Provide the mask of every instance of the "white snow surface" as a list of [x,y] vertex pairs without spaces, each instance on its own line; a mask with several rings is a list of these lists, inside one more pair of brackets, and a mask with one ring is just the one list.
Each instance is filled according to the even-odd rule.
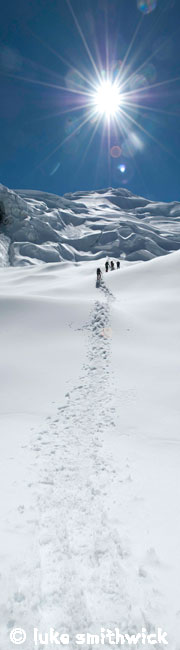
[[[13,628],[24,628],[27,637],[23,647],[25,650],[33,650],[33,627],[45,634],[52,627],[61,633],[70,633],[70,642],[67,647],[74,650],[76,633],[98,633],[102,627],[113,630],[118,627],[122,633],[135,634],[143,629],[155,634],[159,626],[166,633],[171,650],[180,650],[180,517],[179,517],[180,481],[179,480],[180,420],[179,320],[180,319],[179,268],[180,268],[180,251],[135,264],[123,260],[120,271],[103,274],[102,283],[98,289],[95,282],[97,245],[87,238],[97,236],[98,223],[104,214],[104,233],[127,227],[138,233],[141,226],[151,242],[165,234],[164,242],[178,242],[179,217],[175,204],[138,207],[140,200],[109,190],[103,194],[62,198],[2,189],[7,218],[13,221],[3,227],[10,242],[9,264],[15,265],[0,269],[0,336],[1,336],[1,373],[0,373],[0,480],[3,497],[0,509],[1,533],[0,574],[1,592],[0,593],[1,649],[12,650],[13,645],[9,636]],[[55,251],[56,244],[60,256],[60,236],[65,237],[65,229],[72,229],[76,244],[72,247],[70,230],[67,231],[68,246],[62,256],[66,261],[70,250],[85,259],[89,243],[89,258],[81,264],[54,261],[43,265],[38,252],[33,258],[31,246],[38,246],[45,262],[48,243],[40,235],[47,226],[48,233],[58,233],[55,243],[48,234],[51,252]],[[81,229],[75,239],[74,229],[78,219],[82,220]],[[132,201],[133,209],[122,207],[122,201]],[[105,251],[98,264],[104,269]],[[151,647],[138,641],[138,649]],[[37,244],[35,233],[40,233]],[[34,238],[30,244],[30,232]],[[48,650],[54,646],[48,642]]]
[[3,235],[9,243],[7,256],[7,248],[2,255],[2,241],[0,245],[0,265],[33,265],[44,262],[49,263],[63,261],[76,262],[102,258],[105,254],[117,258],[123,255],[128,261],[141,260],[149,260],[180,248],[180,202],[164,203],[150,201],[146,198],[135,196],[126,188],[114,189],[110,188],[94,192],[77,192],[73,194],[67,194],[62,197],[39,191],[25,190],[18,190],[14,191],[0,185],[0,207],[4,218],[1,217],[0,230],[0,242]]

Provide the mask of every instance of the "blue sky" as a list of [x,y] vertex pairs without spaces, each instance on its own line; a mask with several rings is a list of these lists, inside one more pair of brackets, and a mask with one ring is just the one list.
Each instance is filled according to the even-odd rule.
[[[0,155],[1,183],[13,188],[31,188],[62,194],[79,190],[92,190],[109,186],[126,187],[136,193],[160,200],[180,200],[179,184],[180,100],[180,50],[179,46],[180,30],[180,9],[178,0],[154,0],[155,9],[145,15],[137,6],[137,0],[50,0],[19,0],[15,3],[10,0],[6,0],[1,16],[0,35],[0,70],[1,78],[0,133],[1,142]],[[89,104],[100,78],[104,81],[109,73],[113,83],[118,83],[123,99],[122,109],[109,124],[106,115],[99,116]]]

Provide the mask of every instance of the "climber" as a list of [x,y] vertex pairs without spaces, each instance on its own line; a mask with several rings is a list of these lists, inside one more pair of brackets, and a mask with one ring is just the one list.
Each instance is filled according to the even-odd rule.
[[117,269],[121,268],[120,267],[120,261],[117,261]]
[[101,269],[99,268],[97,268],[97,282],[100,282],[102,276]]
[[109,268],[109,263],[108,259],[105,263],[105,271],[108,272]]
[[112,260],[110,266],[111,266],[111,270],[114,270],[114,262]]

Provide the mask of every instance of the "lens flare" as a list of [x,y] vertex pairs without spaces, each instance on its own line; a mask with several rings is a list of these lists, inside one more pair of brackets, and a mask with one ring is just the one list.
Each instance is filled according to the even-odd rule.
[[115,146],[112,146],[110,151],[111,157],[116,158],[120,157],[121,153],[121,148],[117,145],[113,145]]
[[125,164],[120,164],[118,167],[119,171],[123,174],[125,173],[126,169],[126,168]]
[[151,13],[154,9],[156,9],[157,4],[157,0],[138,0],[137,2],[137,6],[140,11],[145,14]]
[[152,83],[156,80],[157,74],[156,68],[155,68],[154,64],[150,63],[148,64],[147,64],[143,70],[144,75],[147,81],[147,83]]

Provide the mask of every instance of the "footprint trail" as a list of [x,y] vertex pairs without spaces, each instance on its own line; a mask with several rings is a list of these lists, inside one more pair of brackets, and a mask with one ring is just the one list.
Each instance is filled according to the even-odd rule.
[[[36,470],[37,482],[29,485],[34,494],[34,519],[37,525],[31,524],[34,535],[34,562],[31,567],[28,563],[20,571],[17,593],[21,596],[9,598],[8,625],[20,625],[29,631],[25,650],[32,650],[32,628],[36,625],[43,632],[51,627],[70,634],[70,647],[75,648],[75,635],[79,632],[98,633],[101,627],[114,629],[119,624],[122,630],[134,632],[148,622],[148,629],[153,631],[154,627],[151,623],[136,606],[136,598],[132,598],[132,593],[142,590],[142,576],[134,565],[130,542],[121,533],[120,525],[122,484],[128,481],[126,470],[120,475],[114,467],[112,458],[105,453],[103,441],[106,433],[111,436],[115,426],[114,390],[111,363],[111,307],[113,296],[102,281],[97,300],[94,304],[87,328],[87,354],[78,383],[66,394],[64,404],[57,405],[57,416],[47,418],[45,427],[34,436],[32,447],[32,462]],[[150,601],[156,599],[147,586],[145,602],[151,611]]]

